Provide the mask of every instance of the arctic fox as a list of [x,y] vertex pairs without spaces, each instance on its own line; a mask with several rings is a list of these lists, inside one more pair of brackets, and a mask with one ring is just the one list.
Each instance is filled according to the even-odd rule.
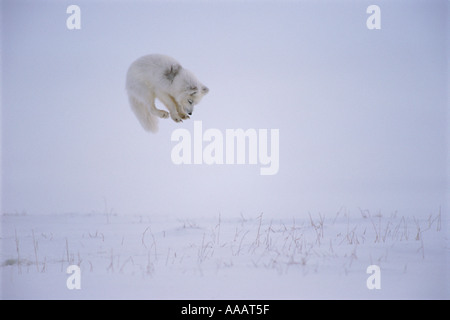
[[[182,120],[189,119],[189,115],[192,115],[194,105],[198,104],[203,96],[208,93],[209,89],[204,85],[188,70],[184,68],[174,59],[168,56],[157,54],[150,54],[142,57],[133,62],[130,66],[127,73],[126,86],[130,104],[139,121],[145,130],[155,133],[158,129],[158,117],[164,119],[170,117],[176,122],[182,122]],[[169,112],[157,109],[155,103],[156,97],[164,104]]]

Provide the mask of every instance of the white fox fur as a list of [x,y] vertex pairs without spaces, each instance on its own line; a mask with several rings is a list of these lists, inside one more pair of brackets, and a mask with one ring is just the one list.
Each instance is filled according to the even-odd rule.
[[[188,70],[184,68],[174,59],[165,55],[155,54],[151,54],[142,57],[133,62],[130,66],[127,73],[126,86],[130,104],[139,121],[144,129],[154,133],[158,131],[158,118],[167,118],[170,116],[176,122],[181,122],[186,119],[192,114],[194,105],[198,104],[203,96],[208,93],[209,89],[205,86]],[[164,104],[169,112],[157,109],[155,103],[156,97]]]

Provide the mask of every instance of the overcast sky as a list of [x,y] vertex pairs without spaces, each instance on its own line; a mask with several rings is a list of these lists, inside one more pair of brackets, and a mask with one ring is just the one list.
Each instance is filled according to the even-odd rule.
[[[389,214],[395,211],[405,215],[429,215],[445,207],[447,152],[447,99],[446,38],[447,1],[111,1],[14,1],[2,2],[2,212],[53,213],[79,213],[102,212],[106,202],[109,210],[122,214],[160,214],[187,217],[267,213],[274,216],[305,216],[309,212],[334,214],[343,206],[357,214],[358,208]],[[188,121],[178,125],[169,119],[160,121],[160,131],[154,135],[143,130],[129,107],[124,87],[127,68],[137,58],[148,53],[163,53],[171,56],[193,72],[210,90]],[[171,151],[175,144],[170,138],[176,128],[187,128],[192,134],[194,120],[201,120],[204,129],[280,129],[280,169],[276,176],[260,176],[260,165],[174,165],[171,160]],[[381,30],[368,30],[366,8],[375,3],[381,7]],[[66,7],[76,3],[81,9],[81,30],[68,30]]]

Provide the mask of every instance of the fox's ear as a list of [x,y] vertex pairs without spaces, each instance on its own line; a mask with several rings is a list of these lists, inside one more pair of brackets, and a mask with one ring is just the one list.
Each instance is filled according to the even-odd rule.
[[165,71],[164,76],[171,82],[173,82],[173,80],[177,75],[182,68],[181,65],[177,64],[173,64]]
[[194,96],[196,93],[197,95],[198,87],[196,86],[189,86],[187,89],[188,93],[192,96]]
[[209,91],[209,90],[206,86],[202,86],[202,92],[204,95],[208,93]]

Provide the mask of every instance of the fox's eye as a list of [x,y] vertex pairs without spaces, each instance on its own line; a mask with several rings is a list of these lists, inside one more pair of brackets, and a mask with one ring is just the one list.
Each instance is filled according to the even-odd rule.
[[188,98],[188,103],[192,105],[193,104],[193,100],[189,99]]

